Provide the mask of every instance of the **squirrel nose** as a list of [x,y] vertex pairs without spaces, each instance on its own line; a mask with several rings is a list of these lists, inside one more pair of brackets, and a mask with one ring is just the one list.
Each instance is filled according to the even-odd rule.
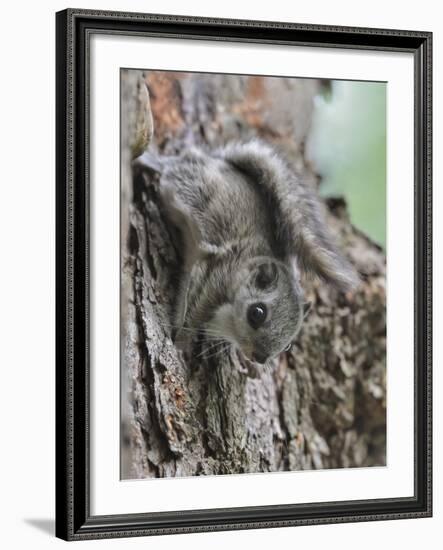
[[252,357],[253,361],[261,364],[265,364],[268,358],[267,354],[266,354],[256,351],[252,353]]

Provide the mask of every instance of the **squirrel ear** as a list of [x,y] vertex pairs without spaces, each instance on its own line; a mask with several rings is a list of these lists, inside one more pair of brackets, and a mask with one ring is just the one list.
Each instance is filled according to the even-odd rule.
[[145,151],[143,154],[137,157],[133,161],[133,166],[138,169],[149,172],[161,174],[164,170],[166,162],[167,157],[162,157],[159,155],[150,151]]
[[270,259],[269,260],[258,265],[254,281],[255,285],[258,289],[263,290],[271,287],[276,285],[278,278],[278,269],[276,263]]

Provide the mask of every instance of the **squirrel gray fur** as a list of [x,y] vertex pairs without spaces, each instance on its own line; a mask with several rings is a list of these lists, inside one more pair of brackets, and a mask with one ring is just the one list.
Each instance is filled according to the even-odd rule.
[[168,218],[179,230],[184,239],[183,273],[177,297],[174,325],[177,329],[175,339],[177,346],[187,349],[198,333],[230,343],[251,360],[264,363],[290,346],[301,326],[304,316],[305,304],[299,273],[313,274],[344,292],[351,289],[359,282],[354,267],[339,253],[328,232],[316,196],[292,171],[275,150],[259,139],[244,143],[234,143],[209,153],[192,148],[179,157],[161,157],[160,195]]

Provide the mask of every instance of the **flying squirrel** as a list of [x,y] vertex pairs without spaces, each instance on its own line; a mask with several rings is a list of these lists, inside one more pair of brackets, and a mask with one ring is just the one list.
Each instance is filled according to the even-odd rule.
[[261,140],[256,139],[245,143],[232,143],[210,152],[192,148],[177,157],[158,157],[161,174],[159,192],[168,219],[180,232],[183,238],[183,271],[176,299],[174,320],[175,345],[187,350],[197,334],[207,335],[210,340],[219,339],[232,345],[248,359],[262,364],[290,347],[301,327],[307,308],[300,279],[300,273],[310,274],[343,291],[353,290],[359,279],[354,268],[338,250],[325,224],[317,196],[291,169],[276,151]]

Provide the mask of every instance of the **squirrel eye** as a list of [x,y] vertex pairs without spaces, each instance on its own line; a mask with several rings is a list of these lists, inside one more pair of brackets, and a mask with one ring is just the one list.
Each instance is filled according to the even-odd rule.
[[292,347],[292,343],[288,344],[284,349],[284,352],[288,352],[291,348]]
[[247,312],[247,318],[248,322],[252,328],[256,329],[260,327],[266,321],[267,313],[267,309],[264,303],[257,303],[249,306]]

